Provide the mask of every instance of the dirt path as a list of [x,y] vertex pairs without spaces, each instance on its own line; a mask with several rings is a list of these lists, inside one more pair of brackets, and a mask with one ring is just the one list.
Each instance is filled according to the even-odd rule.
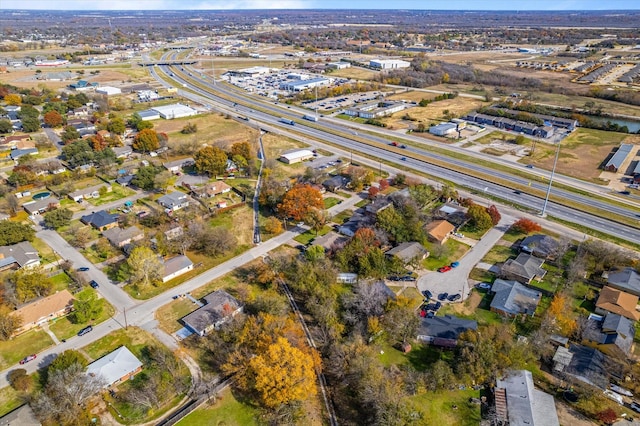
[[597,426],[597,423],[591,421],[575,410],[567,404],[556,399],[556,409],[560,425],[583,426]]

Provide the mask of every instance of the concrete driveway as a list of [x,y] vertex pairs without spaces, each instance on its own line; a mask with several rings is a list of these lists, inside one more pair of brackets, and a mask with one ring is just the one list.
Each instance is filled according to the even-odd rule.
[[430,290],[436,299],[438,294],[445,292],[450,294],[459,294],[463,297],[459,301],[465,300],[468,297],[471,290],[468,282],[468,278],[471,271],[494,245],[498,242],[516,219],[515,218],[503,215],[499,224],[490,230],[459,260],[460,264],[458,267],[444,273],[434,272],[429,273],[419,278],[417,284],[419,291]]

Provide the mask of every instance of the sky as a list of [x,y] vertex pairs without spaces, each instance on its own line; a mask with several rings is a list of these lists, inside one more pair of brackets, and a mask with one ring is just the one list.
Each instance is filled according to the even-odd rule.
[[636,10],[640,8],[640,2],[636,0],[544,0],[530,1],[489,0],[481,1],[457,0],[397,0],[391,3],[387,1],[353,0],[346,2],[342,0],[132,0],[0,0],[0,9],[83,10],[208,10],[231,9],[370,9],[389,9],[454,10],[617,10]]

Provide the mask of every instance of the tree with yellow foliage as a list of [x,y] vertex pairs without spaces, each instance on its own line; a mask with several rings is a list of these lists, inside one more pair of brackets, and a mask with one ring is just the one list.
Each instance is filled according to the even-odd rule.
[[564,336],[570,336],[576,330],[577,324],[576,320],[571,315],[571,308],[569,305],[567,296],[563,293],[557,293],[554,297],[547,311],[547,315],[551,318],[557,330]]
[[316,390],[314,367],[315,363],[312,356],[292,346],[286,338],[279,337],[276,342],[270,345],[264,353],[258,354],[249,361],[249,374],[254,377],[255,388],[263,405],[270,408],[276,408],[280,406],[303,401],[316,394]]

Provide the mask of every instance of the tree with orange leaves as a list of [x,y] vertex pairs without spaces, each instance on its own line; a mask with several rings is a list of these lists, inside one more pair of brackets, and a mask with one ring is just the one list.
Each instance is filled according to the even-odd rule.
[[567,296],[562,293],[557,293],[554,297],[547,311],[547,314],[555,325],[556,329],[564,336],[570,336],[576,330],[577,324],[576,320],[571,315],[571,309],[569,305]]
[[324,202],[321,194],[319,190],[308,185],[304,185],[298,184],[285,193],[282,202],[278,206],[278,211],[283,217],[290,218],[296,221],[306,220],[313,209],[324,209]]
[[522,218],[512,224],[511,229],[515,231],[520,232],[527,234],[540,231],[542,229],[540,225],[532,220],[526,218]]

